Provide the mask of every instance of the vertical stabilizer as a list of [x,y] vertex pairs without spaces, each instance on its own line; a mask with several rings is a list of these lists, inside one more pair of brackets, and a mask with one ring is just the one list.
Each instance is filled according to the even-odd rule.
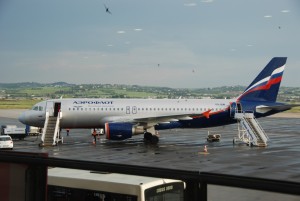
[[275,102],[276,100],[283,74],[287,58],[288,57],[274,57],[253,81],[239,97],[238,100],[253,101],[266,101]]

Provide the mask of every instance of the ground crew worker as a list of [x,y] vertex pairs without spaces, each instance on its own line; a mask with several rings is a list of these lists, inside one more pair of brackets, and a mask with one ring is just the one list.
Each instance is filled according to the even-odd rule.
[[68,128],[66,129],[67,135],[68,137],[69,135],[69,133],[70,129]]
[[94,138],[94,142],[96,145],[96,138],[97,134],[96,129],[94,129],[92,134]]

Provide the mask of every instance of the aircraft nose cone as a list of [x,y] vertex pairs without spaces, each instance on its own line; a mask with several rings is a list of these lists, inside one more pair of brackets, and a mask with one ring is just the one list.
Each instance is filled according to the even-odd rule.
[[18,118],[18,119],[21,123],[26,124],[26,115],[24,111],[22,114],[21,112],[21,114]]

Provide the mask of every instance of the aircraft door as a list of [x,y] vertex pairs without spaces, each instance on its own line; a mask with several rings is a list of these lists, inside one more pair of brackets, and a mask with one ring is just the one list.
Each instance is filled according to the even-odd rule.
[[58,115],[59,110],[60,112],[61,106],[61,102],[59,102],[47,101],[46,104],[46,111],[49,112],[49,116],[52,116],[57,117]]
[[60,112],[61,108],[61,103],[59,102],[55,102],[54,105],[54,117],[57,117],[59,112]]
[[243,112],[242,108],[242,104],[238,102],[236,103],[237,109],[236,113],[237,112],[238,113],[242,113]]
[[234,102],[230,104],[230,117],[234,118],[236,110],[236,103]]
[[242,104],[238,102],[233,102],[232,104],[231,102],[230,109],[230,117],[234,118],[235,114],[236,113],[240,113],[244,112],[242,110]]
[[54,114],[54,102],[52,101],[47,101],[46,104],[46,112],[49,112],[49,116],[53,116]]

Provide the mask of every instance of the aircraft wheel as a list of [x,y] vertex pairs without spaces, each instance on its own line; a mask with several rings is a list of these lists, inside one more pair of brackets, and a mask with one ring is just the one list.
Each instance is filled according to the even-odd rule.
[[153,144],[157,144],[159,141],[159,140],[158,136],[154,135],[152,135],[151,140],[152,145]]
[[150,142],[152,138],[152,134],[148,132],[145,132],[144,135],[144,140]]

